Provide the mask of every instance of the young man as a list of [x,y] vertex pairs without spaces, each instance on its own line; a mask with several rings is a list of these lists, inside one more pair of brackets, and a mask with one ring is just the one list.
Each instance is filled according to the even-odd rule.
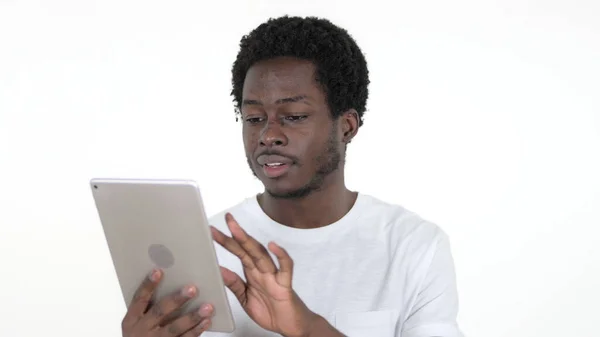
[[[249,166],[253,173],[264,185],[264,193],[249,198],[211,219],[213,235],[224,281],[228,288],[237,328],[232,336],[332,337],[336,336],[413,337],[462,337],[456,323],[458,303],[453,262],[447,235],[436,226],[405,209],[347,189],[344,182],[344,160],[347,146],[356,135],[362,123],[368,95],[368,71],[365,59],[359,48],[347,32],[326,20],[314,18],[282,17],[263,23],[241,41],[241,49],[233,66],[233,96],[243,127],[244,146]],[[163,273],[156,270],[141,286],[137,297],[123,320],[123,336],[128,337],[163,336],[223,336],[206,332],[212,312],[210,304],[196,313],[165,322],[163,318],[201,290],[202,284],[158,301],[149,307],[149,300]]]

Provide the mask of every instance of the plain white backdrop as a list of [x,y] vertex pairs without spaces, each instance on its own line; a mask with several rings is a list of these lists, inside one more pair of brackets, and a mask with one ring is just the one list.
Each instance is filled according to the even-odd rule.
[[261,186],[251,175],[242,150],[241,125],[235,121],[230,93],[230,70],[241,37],[267,18],[283,14],[323,16],[348,29],[366,54],[372,82],[365,124],[349,149],[347,169],[348,187],[402,205],[437,223],[450,235],[457,269],[461,304],[459,322],[467,337],[598,336],[597,322],[600,317],[600,253],[597,247],[600,221],[600,7],[596,1],[444,0],[410,1],[212,1],[70,0],[36,1],[0,0],[0,336],[118,336],[125,308],[88,185],[91,177],[190,178],[200,182],[210,215],[259,191]]

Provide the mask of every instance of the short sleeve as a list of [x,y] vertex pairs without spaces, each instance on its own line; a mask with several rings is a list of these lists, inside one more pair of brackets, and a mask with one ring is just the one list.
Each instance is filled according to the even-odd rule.
[[419,286],[416,300],[412,306],[402,328],[401,337],[464,337],[457,324],[458,304],[458,297],[454,262],[451,252],[449,240],[446,234],[440,231],[429,267]]

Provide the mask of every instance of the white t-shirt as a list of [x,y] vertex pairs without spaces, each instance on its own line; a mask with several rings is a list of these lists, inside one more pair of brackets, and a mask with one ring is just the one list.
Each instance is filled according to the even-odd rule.
[[[454,266],[448,238],[440,228],[399,206],[386,203],[371,196],[359,194],[354,206],[342,219],[330,225],[314,229],[297,229],[276,223],[263,212],[255,197],[248,198],[239,204],[210,218],[211,224],[225,233],[230,234],[224,219],[225,212],[229,211],[247,233],[266,246],[269,241],[274,241],[286,249],[294,261],[293,287],[309,308],[325,318],[342,333],[349,337],[463,337],[456,323],[458,303]],[[239,337],[280,336],[262,329],[249,318],[231,292],[227,290],[235,320],[236,330],[233,334],[205,333],[202,337],[234,336]],[[218,262],[244,278],[243,270],[239,259],[216,244]],[[277,266],[277,259],[272,256]]]

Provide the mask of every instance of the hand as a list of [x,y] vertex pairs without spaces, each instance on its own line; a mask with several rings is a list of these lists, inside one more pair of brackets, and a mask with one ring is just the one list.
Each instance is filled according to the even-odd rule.
[[310,311],[292,288],[293,261],[285,250],[273,242],[268,244],[269,249],[277,258],[280,266],[279,271],[264,246],[250,236],[241,228],[232,215],[228,213],[225,218],[232,237],[227,236],[213,226],[211,230],[214,240],[241,260],[246,281],[245,283],[241,277],[227,268],[221,267],[222,275],[226,286],[233,292],[248,315],[261,327],[287,337],[302,337],[310,335],[312,327],[318,318],[316,314]]
[[161,299],[155,305],[150,305],[153,294],[163,275],[162,270],[155,270],[144,280],[138,289],[122,321],[122,331],[123,337],[196,337],[201,335],[209,326],[213,310],[212,306],[208,305],[202,306],[201,310],[196,310],[182,316],[174,316],[173,314],[184,305],[187,301],[196,296],[198,290],[193,286],[189,286],[185,287],[179,292],[172,294]]

